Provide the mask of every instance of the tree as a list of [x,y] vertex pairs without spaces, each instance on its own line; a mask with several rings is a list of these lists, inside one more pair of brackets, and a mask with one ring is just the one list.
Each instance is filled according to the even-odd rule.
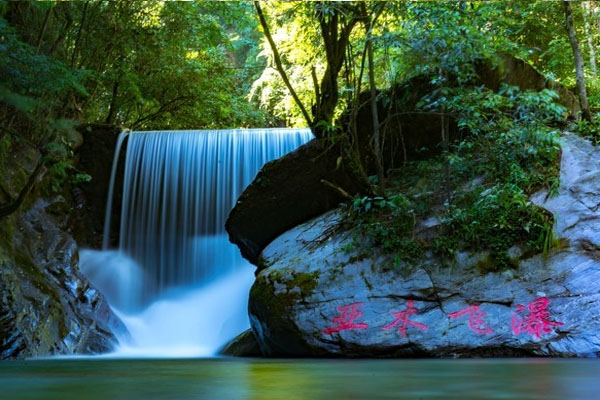
[[[58,190],[65,184],[75,184],[86,177],[75,169],[69,137],[78,122],[104,122],[136,129],[226,128],[270,125],[274,120],[247,100],[250,82],[265,65],[255,62],[260,36],[257,21],[247,12],[252,6],[246,3],[194,2],[130,2],[82,1],[78,2],[0,2],[0,162],[4,161],[6,152],[15,142],[26,143],[41,153],[40,163],[15,196],[3,196],[0,206],[0,217],[15,212],[35,185],[42,180]],[[38,179],[41,175],[52,179]]]
[[566,20],[566,27],[572,49],[576,73],[576,79],[577,89],[582,111],[582,117],[586,120],[591,122],[592,118],[589,106],[585,84],[583,60],[573,21],[573,13],[571,5],[569,1],[563,0]]
[[373,30],[378,19],[385,8],[384,1],[375,11],[373,18],[371,18],[363,2],[362,5],[363,20],[366,32],[365,45],[368,62],[371,110],[373,125],[373,134],[371,146],[373,150],[377,174],[379,182],[383,183],[385,174],[382,160],[383,154],[381,131],[381,126],[378,115],[377,94],[377,88],[375,74],[373,35]]
[[270,29],[259,1],[255,1],[254,5],[266,38],[271,49],[277,70],[303,116],[317,138],[325,138],[330,133],[333,123],[334,113],[339,100],[339,92],[338,81],[340,72],[344,64],[351,35],[354,28],[364,16],[359,6],[351,2],[314,2],[311,6],[319,25],[322,44],[325,51],[325,70],[319,83],[315,72],[311,75],[314,82],[314,103],[309,114],[307,108],[303,103],[291,83],[287,73],[284,69],[281,56],[272,36]]
[[590,20],[592,17],[592,12],[591,5],[585,1],[582,5],[584,9],[584,23],[585,35],[587,39],[588,49],[589,47],[590,66],[592,73],[593,78],[597,78],[597,70],[595,50],[592,33],[590,29]]

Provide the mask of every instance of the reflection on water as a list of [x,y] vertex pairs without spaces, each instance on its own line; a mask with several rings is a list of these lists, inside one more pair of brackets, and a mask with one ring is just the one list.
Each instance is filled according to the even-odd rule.
[[303,360],[233,360],[227,359],[161,360],[62,359],[0,363],[0,399],[7,399],[154,399],[283,399],[287,400],[306,399],[568,399],[596,399],[600,389],[600,363],[592,360]]

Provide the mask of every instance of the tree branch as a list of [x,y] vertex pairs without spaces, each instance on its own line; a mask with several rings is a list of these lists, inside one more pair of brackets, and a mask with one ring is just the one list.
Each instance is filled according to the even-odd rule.
[[137,127],[142,123],[156,118],[173,107],[176,103],[193,99],[193,96],[180,96],[175,98],[160,106],[157,111],[142,117],[138,118],[131,126],[132,129]]
[[42,169],[45,163],[43,156],[38,163],[35,169],[29,177],[26,183],[18,195],[17,199],[13,200],[7,204],[3,205],[0,205],[0,219],[1,219],[17,211],[21,205],[32,188]]
[[339,186],[332,183],[322,178],[320,182],[331,189],[335,191],[343,197],[348,200],[353,200],[352,196]]
[[266,38],[271,48],[276,67],[281,77],[297,105],[300,109],[304,118],[309,126],[313,127],[313,122],[305,107],[299,98],[296,92],[292,86],[282,64],[280,55],[275,44],[271,34],[266,20],[260,5],[260,1],[254,1],[255,8]]

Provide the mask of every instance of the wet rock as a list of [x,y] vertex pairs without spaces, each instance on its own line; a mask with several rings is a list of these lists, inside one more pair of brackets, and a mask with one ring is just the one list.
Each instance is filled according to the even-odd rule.
[[344,155],[339,144],[332,145],[328,142],[313,140],[280,159],[267,163],[240,197],[230,214],[226,223],[226,228],[231,242],[236,244],[244,257],[254,263],[259,263],[258,257],[263,248],[279,235],[295,226],[334,208],[346,198],[338,191],[326,185],[324,180],[340,188],[349,195],[368,192],[370,187],[366,177],[353,160]]
[[600,181],[592,177],[600,171],[600,151],[585,140],[572,135],[566,135],[563,140],[561,183],[557,197],[549,198],[542,191],[531,199],[555,214],[557,234],[568,239],[571,245],[545,256],[539,255],[520,260],[518,269],[486,273],[477,268],[478,255],[465,253],[457,255],[455,268],[443,267],[433,256],[412,267],[396,269],[391,258],[374,252],[372,256],[362,257],[348,250],[350,238],[332,229],[341,215],[334,210],[286,232],[271,243],[261,254],[264,269],[259,272],[251,291],[249,309],[252,328],[263,353],[270,356],[363,357],[442,357],[527,356],[596,357],[600,355],[600,261],[597,251],[600,240],[600,230],[596,214]]
[[110,309],[106,301],[79,271],[77,245],[65,231],[61,221],[48,212],[61,198],[50,201],[39,199],[28,209],[3,219],[0,228],[0,359],[21,358],[62,354],[95,354],[112,350],[118,342],[115,334],[126,334],[126,328]]
[[220,355],[235,357],[258,357],[262,356],[258,343],[252,331],[250,330],[246,330],[232,340],[222,348],[219,352]]

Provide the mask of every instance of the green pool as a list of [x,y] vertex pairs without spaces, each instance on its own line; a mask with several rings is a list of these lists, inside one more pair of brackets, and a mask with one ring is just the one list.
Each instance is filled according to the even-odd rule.
[[190,359],[167,360],[145,359],[139,360],[94,358],[90,359],[60,359],[0,362],[0,399],[103,399],[266,399],[324,399],[545,399],[593,399],[600,397],[600,363],[593,360],[548,360],[544,359],[494,360],[274,360]]

